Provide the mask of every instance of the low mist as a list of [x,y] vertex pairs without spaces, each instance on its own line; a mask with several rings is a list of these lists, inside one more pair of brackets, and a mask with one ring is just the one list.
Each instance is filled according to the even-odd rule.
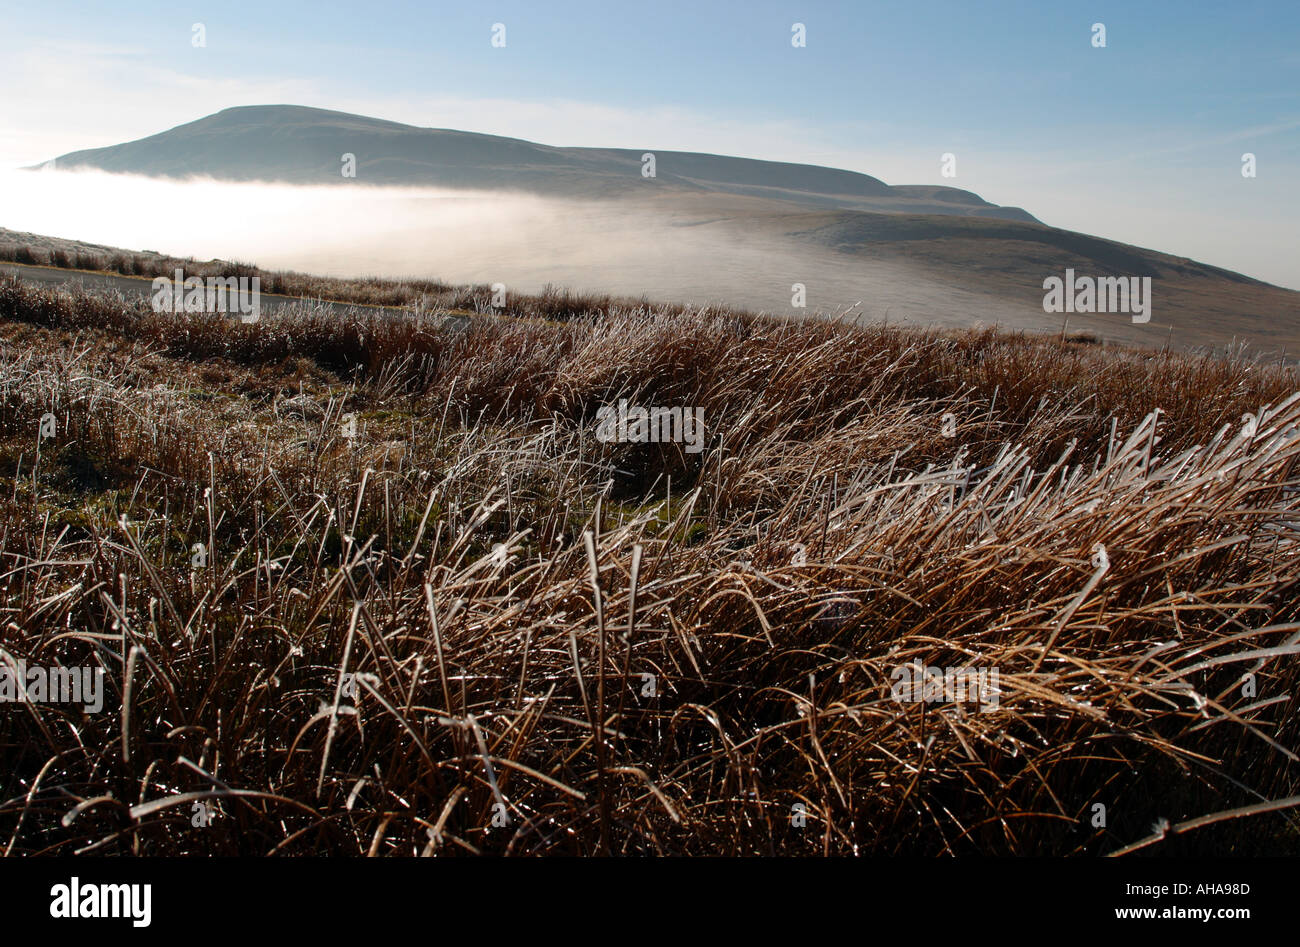
[[[863,319],[959,324],[958,304],[969,318],[974,302],[952,287],[940,289],[899,264],[853,258],[783,234],[769,217],[759,226],[740,218],[694,213],[683,200],[661,208],[628,200],[572,201],[515,193],[396,187],[322,186],[159,179],[92,171],[0,171],[0,226],[43,235],[204,260],[218,258],[323,275],[438,278],[453,283],[504,283],[510,290],[533,293],[549,283],[573,289],[704,305],[726,304],[782,315],[848,312]],[[791,308],[792,283],[807,286],[807,309]]]

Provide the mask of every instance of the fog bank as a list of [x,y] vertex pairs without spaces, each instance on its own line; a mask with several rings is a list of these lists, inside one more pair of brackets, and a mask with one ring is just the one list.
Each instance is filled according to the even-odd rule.
[[[956,303],[951,289],[928,288],[903,266],[852,258],[800,242],[769,227],[746,227],[744,221],[718,220],[621,201],[567,201],[532,195],[419,188],[331,187],[148,178],[91,171],[0,172],[0,226],[33,233],[202,260],[220,258],[325,275],[439,278],[454,283],[504,283],[512,290],[531,293],[550,283],[574,289],[699,304],[729,304],[784,315],[851,310],[870,318],[946,322]],[[807,286],[807,309],[791,308],[792,283]]]

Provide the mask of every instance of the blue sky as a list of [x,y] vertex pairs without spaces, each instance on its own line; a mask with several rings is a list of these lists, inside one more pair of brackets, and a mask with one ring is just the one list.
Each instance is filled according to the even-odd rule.
[[[12,3],[0,3],[0,60],[7,63],[11,92],[0,105],[0,168],[33,163],[70,150],[106,145],[150,134],[232,105],[286,102],[355,111],[417,124],[511,135],[556,144],[708,151],[847,167],[899,183],[951,183],[998,203],[1023,206],[1047,223],[1161,249],[1300,289],[1296,218],[1300,210],[1300,2],[1281,2],[910,2],[570,2],[432,3],[428,2]],[[1240,176],[1242,152],[1257,155],[1258,178]],[[492,48],[489,31],[496,21],[506,24],[506,48]],[[957,155],[957,177],[940,177],[940,155]],[[791,47],[791,24],[806,24],[807,48]],[[1105,23],[1107,48],[1093,48],[1091,25]],[[192,23],[206,26],[207,48],[191,45]]]

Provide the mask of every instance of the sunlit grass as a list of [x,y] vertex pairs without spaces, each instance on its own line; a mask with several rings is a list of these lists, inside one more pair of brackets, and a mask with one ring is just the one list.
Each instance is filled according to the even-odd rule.
[[[327,315],[309,306],[253,324],[160,315],[110,296],[36,289],[0,281],[0,646],[31,663],[102,664],[111,692],[99,716],[54,705],[0,707],[0,845],[9,853],[267,854],[594,853],[1104,854],[1145,837],[1153,825],[1296,795],[1300,403],[1295,370],[1228,358],[1128,351],[981,332],[943,334],[608,304],[594,314],[522,308],[532,320],[476,319],[462,332],[444,331],[439,308],[408,318]],[[702,407],[708,438],[699,456],[671,444],[601,444],[594,435],[595,409],[624,397],[635,403]],[[1002,694],[996,710],[892,700],[892,670],[911,661],[999,668]],[[1196,829],[1162,850],[1294,852],[1294,821],[1282,810]],[[205,828],[190,822],[195,800],[212,799],[220,814]],[[58,434],[38,445],[39,418],[55,414]],[[343,673],[362,675],[355,698],[342,695]]]

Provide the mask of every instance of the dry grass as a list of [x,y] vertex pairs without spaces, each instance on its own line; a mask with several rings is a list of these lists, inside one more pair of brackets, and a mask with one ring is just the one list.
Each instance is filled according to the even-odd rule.
[[[38,238],[54,245],[42,247],[30,242],[0,243],[0,261],[148,278],[173,276],[179,268],[189,277],[259,277],[261,293],[358,305],[396,307],[424,311],[463,311],[561,320],[606,313],[613,309],[648,305],[646,300],[635,301],[603,294],[573,292],[565,288],[548,286],[536,294],[506,293],[504,306],[494,305],[495,295],[490,285],[455,286],[437,280],[419,279],[401,280],[375,277],[344,279],[292,272],[266,270],[247,262],[178,258],[151,252],[78,249],[76,244],[56,238]],[[657,311],[683,314],[688,308],[680,305],[658,305]]]
[[[252,325],[154,314],[115,298],[32,289],[0,281],[0,646],[28,663],[103,666],[110,694],[98,716],[47,704],[0,707],[0,845],[6,853],[268,854],[591,853],[1104,854],[1145,838],[1161,817],[1186,829],[1142,851],[1295,852],[1296,761],[1299,391],[1295,370],[1230,358],[1136,352],[982,332],[951,335],[615,305],[562,322],[474,319],[463,332],[445,330],[437,306],[412,319],[327,316],[308,307]],[[709,438],[698,456],[671,444],[600,444],[593,435],[595,410],[622,397],[638,404],[702,407]],[[909,661],[998,668],[1002,696],[996,710],[891,699],[891,671]],[[191,824],[194,803],[209,799],[219,814],[206,828]],[[1241,818],[1183,825],[1198,817],[1263,803]],[[58,435],[37,445],[38,418],[54,413]],[[195,542],[210,550],[205,568],[190,567]],[[357,438],[344,439],[341,419],[356,414]],[[1242,696],[1242,674],[1253,673],[1258,695]]]

